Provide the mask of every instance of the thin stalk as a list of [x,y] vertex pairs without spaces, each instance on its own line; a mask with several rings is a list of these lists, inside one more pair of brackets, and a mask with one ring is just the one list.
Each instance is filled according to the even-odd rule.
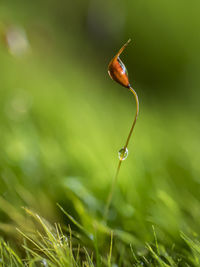
[[[107,218],[107,217],[110,206],[113,196],[116,185],[118,179],[119,173],[123,159],[121,157],[120,159],[117,168],[116,173],[113,179],[111,189],[109,194],[108,197],[104,213],[104,219],[106,222]],[[133,93],[136,103],[136,112],[133,123],[132,125],[128,136],[124,147],[123,147],[125,151],[127,148],[131,137],[136,123],[139,112],[139,100],[136,92],[130,85],[129,90]]]
[[129,89],[133,94],[135,98],[136,104],[136,112],[134,120],[128,136],[126,142],[125,146],[124,147],[125,150],[128,146],[130,139],[131,136],[136,123],[139,112],[139,100],[136,92],[130,85]]

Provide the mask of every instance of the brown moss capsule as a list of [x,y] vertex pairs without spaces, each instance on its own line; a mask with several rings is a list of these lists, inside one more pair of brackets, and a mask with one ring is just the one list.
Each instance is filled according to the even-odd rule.
[[126,44],[124,44],[117,54],[115,56],[110,62],[108,66],[108,72],[111,78],[112,79],[117,82],[123,86],[127,88],[130,88],[130,82],[129,84],[128,74],[125,66],[121,60],[119,56],[123,51],[131,40],[129,39]]

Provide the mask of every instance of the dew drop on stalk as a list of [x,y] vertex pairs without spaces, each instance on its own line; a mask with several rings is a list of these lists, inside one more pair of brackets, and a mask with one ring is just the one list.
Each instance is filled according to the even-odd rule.
[[118,153],[118,156],[120,160],[125,160],[128,156],[128,149],[126,148],[121,148]]

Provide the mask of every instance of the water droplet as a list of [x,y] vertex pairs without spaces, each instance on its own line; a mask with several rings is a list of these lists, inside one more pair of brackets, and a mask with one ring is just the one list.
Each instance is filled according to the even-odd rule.
[[128,156],[128,149],[126,148],[121,148],[118,153],[118,156],[120,160],[125,160]]

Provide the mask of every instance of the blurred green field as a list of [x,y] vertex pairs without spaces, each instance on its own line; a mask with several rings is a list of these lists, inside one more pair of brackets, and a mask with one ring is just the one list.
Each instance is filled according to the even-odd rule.
[[[199,2],[145,1],[131,1],[103,3],[99,1],[74,2],[51,1],[28,3],[24,1],[1,1],[0,6],[0,205],[0,266],[200,266],[200,247],[199,243],[200,227],[200,155],[199,92],[200,80],[199,69],[200,65]],[[118,163],[117,152],[124,144],[135,113],[135,102],[133,96],[124,88],[110,80],[107,73],[107,64],[121,46],[129,37],[133,39],[121,58],[129,70],[129,77],[140,98],[140,113],[129,147],[129,156],[123,163],[106,224],[103,220],[103,214],[114,174]],[[80,245],[79,257],[76,250]],[[70,238],[63,242],[63,236]]]

